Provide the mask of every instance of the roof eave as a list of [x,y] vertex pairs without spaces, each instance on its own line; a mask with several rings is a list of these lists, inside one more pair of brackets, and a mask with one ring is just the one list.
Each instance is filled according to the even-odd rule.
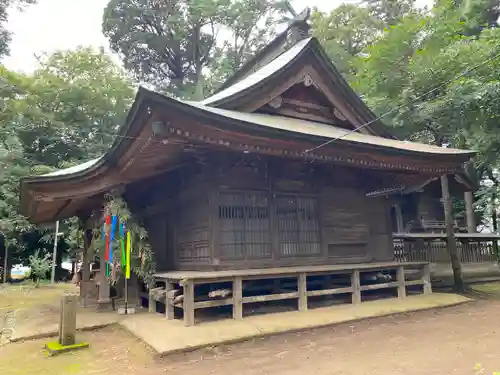
[[[182,111],[186,113],[193,114],[203,119],[214,123],[225,124],[229,129],[233,130],[237,127],[255,129],[256,127],[270,134],[275,133],[280,134],[280,140],[285,133],[289,137],[304,140],[310,143],[313,136],[319,144],[332,139],[314,135],[304,134],[288,130],[272,128],[251,122],[233,119],[220,114],[214,113],[162,95],[145,89],[143,89],[151,100],[156,102],[161,105],[171,107],[172,109]],[[468,160],[477,153],[476,151],[460,150],[462,152],[455,154],[446,154],[402,149],[380,145],[376,145],[357,142],[346,139],[339,139],[338,141],[344,144],[349,144],[355,147],[364,147],[370,149],[375,149],[403,154],[410,156],[425,156],[443,158],[452,158],[464,161]]]
[[[24,213],[28,209],[26,199],[28,186],[34,184],[65,182],[84,177],[89,174],[102,169],[102,173],[117,163],[124,151],[135,139],[135,135],[141,131],[144,122],[136,120],[144,109],[144,104],[148,105],[147,112],[149,116],[153,111],[149,111],[149,106],[160,105],[163,110],[169,109],[180,111],[231,129],[239,128],[245,131],[251,130],[278,139],[282,139],[284,135],[289,138],[303,141],[310,143],[312,138],[319,143],[330,140],[317,135],[313,136],[283,129],[270,128],[259,124],[231,118],[199,108],[193,106],[140,87],[133,105],[127,117],[125,124],[121,129],[113,145],[98,163],[84,170],[71,174],[52,176],[34,176],[21,179],[21,206]],[[383,146],[362,143],[341,139],[342,144],[350,144],[357,148],[372,149],[386,152],[403,154],[415,157],[419,156],[436,157],[444,159],[453,159],[463,161],[469,160],[476,152],[472,151],[456,154],[439,154],[399,149]]]
[[92,173],[97,172],[101,169],[104,172],[106,168],[114,165],[119,158],[119,154],[123,149],[124,143],[131,143],[134,139],[128,136],[132,128],[137,126],[136,118],[142,107],[145,97],[146,92],[143,88],[139,88],[131,108],[129,111],[124,124],[120,129],[112,146],[100,159],[97,163],[85,169],[69,174],[32,176],[22,177],[20,180],[20,210],[23,215],[28,216],[26,211],[30,211],[26,201],[27,190],[30,185],[47,184],[61,182],[67,182],[73,180],[77,180]]

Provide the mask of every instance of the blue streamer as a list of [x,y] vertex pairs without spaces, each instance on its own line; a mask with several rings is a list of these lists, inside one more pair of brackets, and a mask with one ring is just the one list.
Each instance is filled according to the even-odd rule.
[[113,259],[112,244],[114,239],[114,235],[116,228],[117,220],[117,216],[112,216],[111,229],[110,234],[109,253],[109,263],[111,264],[113,263]]

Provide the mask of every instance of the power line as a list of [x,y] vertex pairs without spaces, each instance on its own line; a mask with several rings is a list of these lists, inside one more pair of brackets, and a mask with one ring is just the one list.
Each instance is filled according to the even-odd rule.
[[[414,98],[410,103],[412,103],[430,94],[444,86],[460,78],[500,57],[500,52],[486,60],[472,67],[465,70],[461,73],[448,80],[447,80],[430,90]],[[407,104],[403,104],[390,110],[374,119],[351,130],[338,137],[329,140],[321,144],[310,149],[305,150],[303,154],[306,154],[323,147],[336,141],[363,128],[376,122],[394,112],[403,108]],[[148,138],[135,137],[97,131],[92,133],[95,135],[100,135],[125,139],[142,140],[165,145],[166,144],[170,144],[183,145],[189,148],[197,148],[201,147],[193,144],[187,144],[182,142],[178,142],[167,139],[159,140]],[[9,133],[6,129],[1,129],[0,131],[5,130],[4,134]],[[17,127],[16,130],[22,129],[22,127]],[[24,127],[24,129],[29,129],[29,127]],[[43,166],[43,163],[38,165]],[[88,136],[86,140],[90,139]],[[183,148],[182,151],[186,151]]]
[[[500,57],[500,52],[486,60],[472,67],[467,69],[458,75],[448,80],[443,82],[437,86],[430,90],[418,96],[411,101],[410,104],[426,96],[456,80],[465,76],[471,72],[479,68]],[[356,132],[361,129],[378,121],[392,113],[403,108],[406,104],[401,104],[401,105],[392,109],[376,118],[353,129],[338,137],[329,140],[321,144],[310,149],[305,150],[304,153],[306,154],[328,145],[332,143],[337,140],[341,139],[352,133]]]

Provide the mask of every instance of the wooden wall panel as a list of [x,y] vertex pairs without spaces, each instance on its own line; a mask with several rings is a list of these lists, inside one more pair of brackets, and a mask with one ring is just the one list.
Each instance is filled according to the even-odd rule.
[[322,193],[321,197],[322,211],[322,220],[323,244],[326,248],[327,255],[339,262],[347,261],[357,259],[366,259],[369,255],[370,227],[366,216],[365,203],[366,198],[363,190],[344,188],[325,188]]
[[[163,203],[160,194],[154,198],[158,205],[164,205],[164,216],[152,216],[150,227],[153,233],[155,249],[163,249],[163,254],[157,254],[161,269],[174,263],[174,268],[196,270],[273,267],[283,266],[365,262],[391,259],[393,250],[390,223],[390,202],[383,198],[368,198],[359,171],[347,168],[327,168],[307,163],[290,163],[280,160],[252,159],[252,155],[239,158],[218,158],[205,165],[191,166],[178,174],[178,194]],[[155,191],[161,191],[161,186],[156,186]]]
[[173,268],[172,259],[169,255],[166,232],[167,234],[167,219],[165,214],[157,214],[144,219],[144,224],[145,228],[148,233],[149,240],[154,256],[154,260],[156,264],[156,271],[165,271]]
[[369,221],[370,231],[370,252],[374,261],[384,261],[393,259],[393,250],[392,229],[390,212],[391,206],[391,201],[383,197],[379,197],[377,198],[368,198],[366,202],[367,213],[367,217]]
[[176,260],[177,264],[206,263],[211,263],[212,253],[210,244],[209,209],[209,196],[207,187],[201,187],[185,191],[181,194],[177,203],[175,230]]

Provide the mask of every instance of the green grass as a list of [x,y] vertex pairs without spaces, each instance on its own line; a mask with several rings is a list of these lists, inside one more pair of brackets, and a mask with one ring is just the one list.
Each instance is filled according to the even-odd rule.
[[12,310],[30,308],[39,305],[44,305],[57,303],[61,296],[68,293],[73,293],[77,291],[76,287],[72,284],[67,284],[41,285],[37,288],[35,288],[34,283],[26,283],[15,284],[4,286],[0,286],[0,312],[3,310]]
[[470,287],[473,291],[481,293],[494,298],[500,298],[500,282],[489,282],[491,283],[474,284],[470,285]]

